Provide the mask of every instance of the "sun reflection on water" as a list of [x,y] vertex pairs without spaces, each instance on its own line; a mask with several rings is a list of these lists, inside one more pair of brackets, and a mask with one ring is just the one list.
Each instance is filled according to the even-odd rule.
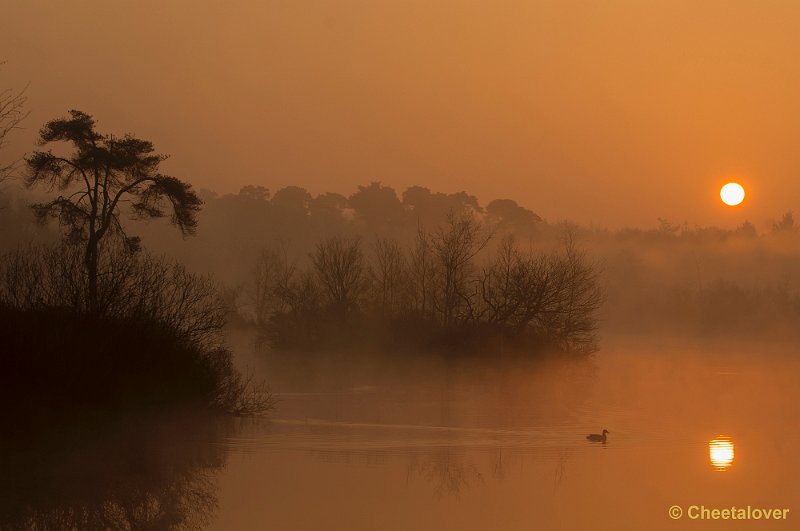
[[732,466],[735,457],[734,444],[731,438],[726,436],[721,435],[709,441],[709,456],[712,466],[718,471],[725,471]]

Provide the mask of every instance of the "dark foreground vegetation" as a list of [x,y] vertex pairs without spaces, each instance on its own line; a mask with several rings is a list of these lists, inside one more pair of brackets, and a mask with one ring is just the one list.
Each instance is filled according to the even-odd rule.
[[32,428],[54,429],[172,408],[194,408],[205,411],[239,414],[261,412],[271,407],[269,390],[239,373],[222,341],[226,311],[213,283],[168,260],[153,257],[141,248],[140,239],[127,233],[124,218],[149,219],[168,217],[184,236],[194,234],[202,202],[188,183],[161,173],[158,167],[165,157],[154,152],[153,143],[128,135],[118,136],[99,133],[91,116],[71,110],[68,117],[49,121],[39,132],[39,145],[45,148],[26,157],[25,185],[47,189],[48,197],[29,205],[41,225],[53,218],[61,230],[61,243],[49,245],[26,244],[0,256],[0,411],[20,433]]
[[182,266],[140,252],[132,255],[123,249],[106,250],[99,265],[103,275],[98,287],[99,312],[88,312],[86,282],[79,253],[72,247],[64,245],[55,247],[31,246],[3,255],[0,270],[0,332],[4,340],[0,388],[4,398],[0,403],[5,418],[20,418],[10,426],[29,427],[31,421],[51,430],[62,422],[107,420],[135,412],[154,412],[169,408],[194,408],[213,412],[242,414],[263,411],[271,404],[268,390],[234,369],[232,353],[223,346],[221,333],[225,322],[225,308],[210,281],[187,272]]

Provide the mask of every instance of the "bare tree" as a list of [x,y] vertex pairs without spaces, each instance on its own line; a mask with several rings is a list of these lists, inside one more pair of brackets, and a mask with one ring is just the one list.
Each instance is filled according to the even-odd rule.
[[603,294],[597,282],[596,266],[587,262],[584,255],[576,248],[570,236],[566,239],[564,253],[545,255],[525,255],[518,250],[511,236],[502,241],[496,255],[483,270],[479,281],[482,304],[474,306],[479,309],[474,316],[475,321],[482,321],[513,335],[532,333],[555,343],[563,349],[573,351],[592,351],[595,347],[595,337],[597,326],[595,314],[603,299]]
[[569,351],[591,351],[596,348],[595,339],[597,328],[596,312],[603,300],[604,294],[597,281],[597,266],[589,263],[582,252],[576,249],[572,237],[568,235],[565,245],[565,252],[562,260],[557,263],[560,283],[558,283],[559,291],[558,302],[554,313],[559,317],[551,328],[551,335],[557,339],[561,347]]
[[436,263],[437,295],[433,301],[445,326],[451,326],[460,316],[460,308],[469,307],[472,295],[469,290],[474,269],[473,259],[486,245],[492,235],[484,233],[479,223],[469,215],[457,215],[451,212],[446,226],[438,230],[433,236],[431,241]]
[[40,145],[62,142],[70,143],[74,150],[70,156],[59,156],[50,151],[37,151],[25,159],[29,171],[26,182],[27,187],[43,185],[64,193],[51,201],[32,205],[38,219],[43,222],[49,217],[56,218],[64,229],[67,241],[80,245],[83,251],[87,283],[88,312],[95,313],[99,310],[98,284],[101,242],[110,235],[121,237],[131,252],[139,249],[139,238],[127,236],[120,220],[122,205],[127,205],[133,216],[142,219],[164,217],[169,210],[172,222],[185,235],[193,234],[196,227],[196,213],[200,210],[202,202],[190,185],[176,178],[159,173],[159,165],[167,156],[154,153],[153,143],[128,135],[120,138],[96,132],[94,119],[87,114],[73,110],[68,118],[61,118],[50,121],[40,131]]
[[365,268],[360,239],[354,238],[333,237],[320,242],[311,257],[320,285],[323,291],[329,308],[345,316],[354,311],[358,306],[358,300],[365,288]]
[[311,272],[300,269],[297,264],[289,260],[286,246],[277,248],[268,248],[263,251],[256,268],[255,277],[255,311],[257,324],[267,330],[277,316],[287,315],[297,322],[306,321],[313,318],[317,313],[320,305],[320,295],[315,276]]
[[[15,91],[11,89],[2,89],[0,92],[0,151],[4,148],[7,142],[9,134],[14,130],[18,128],[21,122],[28,116],[29,112],[25,110],[25,106],[27,99],[24,89],[20,91]],[[9,162],[0,162],[0,182],[6,179],[16,165],[15,161]],[[5,63],[0,62],[0,67]]]
[[479,281],[482,303],[482,312],[476,317],[490,324],[518,334],[537,326],[539,320],[559,303],[560,291],[557,279],[558,260],[555,256],[524,254],[519,251],[512,236],[508,236],[502,241],[495,255],[484,268]]
[[[569,236],[563,251],[546,254],[520,251],[511,235],[501,241],[496,252],[479,268],[476,257],[486,246],[490,237],[472,217],[451,216],[447,225],[432,234],[421,230],[407,255],[397,241],[377,238],[369,265],[365,265],[358,238],[332,238],[322,241],[311,256],[312,268],[295,268],[275,253],[265,253],[256,284],[260,299],[259,308],[270,308],[263,320],[279,340],[306,342],[326,338],[326,334],[339,332],[340,319],[368,306],[375,310],[386,330],[404,333],[412,316],[422,336],[458,341],[460,337],[506,337],[556,346],[565,351],[588,352],[594,350],[597,325],[595,313],[604,297],[597,281],[597,266],[587,261]],[[356,327],[343,333],[363,333],[365,327]],[[358,324],[375,324],[372,317]]]
[[397,315],[405,305],[406,295],[406,263],[401,246],[396,240],[385,238],[377,237],[374,246],[374,260],[370,269],[374,302],[382,316]]
[[295,266],[287,261],[286,248],[278,249],[269,248],[263,250],[255,267],[255,281],[253,297],[256,322],[261,327],[267,326],[272,316],[286,311],[294,297],[287,299],[281,295],[286,293],[296,270]]
[[423,318],[427,318],[433,314],[433,290],[435,275],[433,252],[430,235],[421,228],[418,228],[416,237],[410,255],[409,272],[412,302],[412,307],[416,314]]
[[[106,273],[101,279],[98,291],[99,308],[104,316],[132,320],[149,319],[171,329],[176,337],[207,350],[218,348],[222,344],[221,332],[225,324],[226,308],[213,282],[208,278],[192,274],[181,265],[144,253],[131,255],[118,243],[105,250],[99,268]],[[53,247],[31,245],[0,255],[0,302],[21,310],[52,308],[65,308],[77,311],[85,310],[87,303],[86,277],[83,273],[83,257],[79,248],[63,243]]]
[[534,278],[537,264],[523,257],[517,248],[513,236],[507,236],[500,242],[496,254],[483,269],[479,282],[482,304],[474,320],[484,320],[490,324],[505,327],[520,328],[526,326],[532,317],[527,314],[536,312],[536,302],[531,300],[531,288],[536,285]]

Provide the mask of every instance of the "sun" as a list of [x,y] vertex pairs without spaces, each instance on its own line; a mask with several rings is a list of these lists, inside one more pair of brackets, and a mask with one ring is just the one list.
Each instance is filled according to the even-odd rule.
[[720,189],[720,195],[722,202],[729,206],[735,206],[740,204],[744,200],[745,194],[744,188],[739,184],[735,182],[729,182]]
[[709,442],[709,456],[711,463],[716,470],[723,471],[727,470],[733,463],[735,456],[734,444],[730,437],[720,435]]

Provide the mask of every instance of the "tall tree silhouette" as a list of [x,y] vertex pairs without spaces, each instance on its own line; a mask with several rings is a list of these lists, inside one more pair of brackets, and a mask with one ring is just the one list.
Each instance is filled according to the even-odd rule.
[[164,217],[169,213],[173,224],[185,235],[193,234],[197,225],[196,216],[202,205],[202,201],[188,184],[176,178],[159,173],[159,165],[167,156],[155,153],[152,143],[127,134],[121,137],[97,133],[92,116],[72,109],[68,117],[49,121],[39,132],[39,143],[43,146],[58,142],[72,144],[72,154],[61,156],[50,151],[36,151],[25,159],[29,172],[26,179],[26,186],[46,185],[51,190],[59,190],[62,194],[50,201],[31,205],[37,217],[42,222],[51,217],[58,219],[68,241],[82,246],[87,279],[87,308],[90,313],[98,313],[98,267],[102,242],[109,237],[120,237],[131,253],[139,249],[139,237],[128,237],[120,220],[123,205],[133,218],[143,219]]

